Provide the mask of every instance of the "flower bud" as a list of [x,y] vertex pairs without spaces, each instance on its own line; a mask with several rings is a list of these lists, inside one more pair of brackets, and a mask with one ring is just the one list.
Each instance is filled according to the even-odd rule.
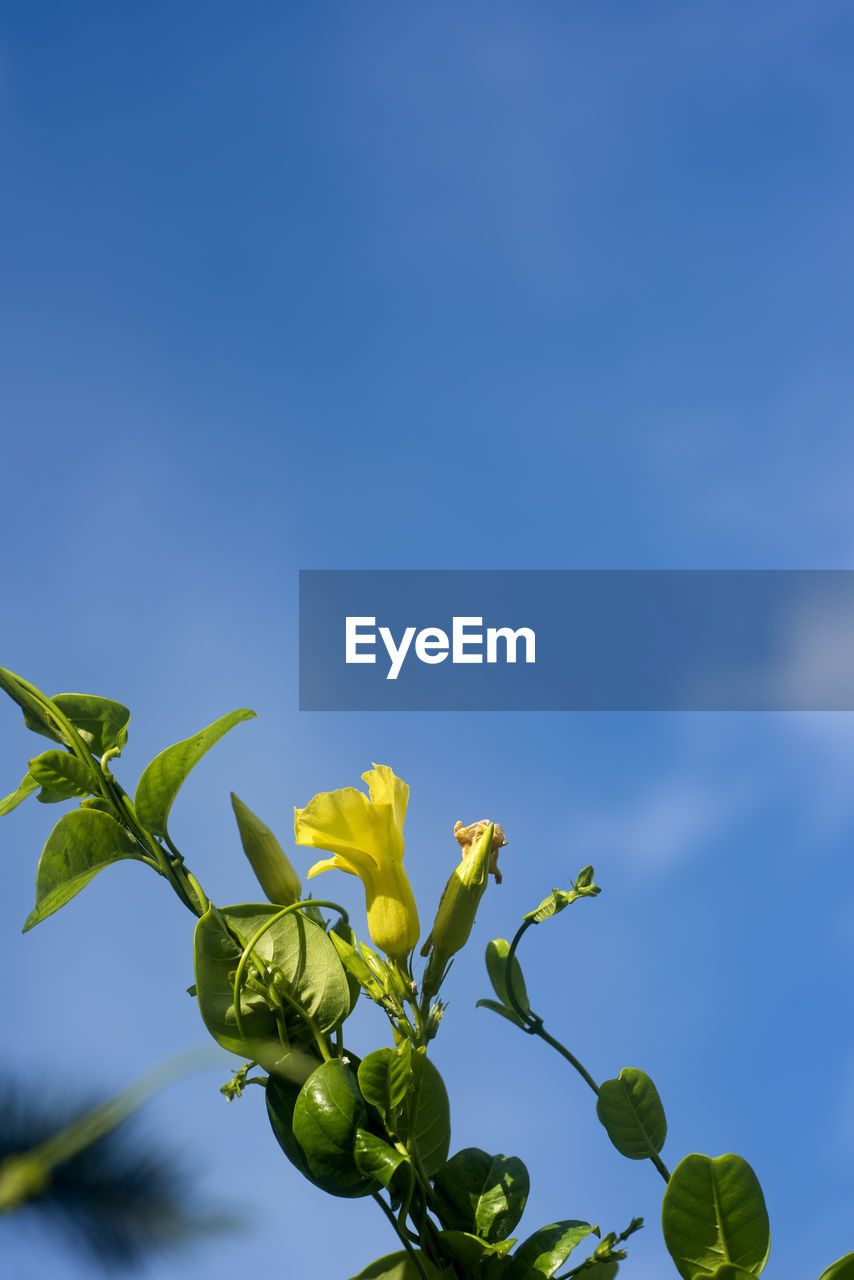
[[464,828],[461,822],[455,824],[455,835],[463,850],[462,861],[454,870],[442,895],[431,935],[422,949],[421,955],[427,955],[431,947],[446,961],[464,946],[469,937],[480,901],[486,888],[490,871],[494,874],[498,884],[502,880],[497,865],[498,850],[508,843],[500,825],[483,820]]
[[293,867],[272,832],[233,792],[231,798],[243,848],[264,893],[270,902],[277,905],[288,906],[301,900],[301,883]]

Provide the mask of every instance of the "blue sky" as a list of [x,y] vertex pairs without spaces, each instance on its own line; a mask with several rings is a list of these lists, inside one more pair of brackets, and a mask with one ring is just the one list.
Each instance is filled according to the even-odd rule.
[[[764,1182],[775,1236],[768,1275],[787,1280],[813,1275],[849,1248],[854,1144],[854,1037],[851,1032],[854,727],[849,715],[298,714],[296,579],[299,568],[851,568],[854,539],[851,496],[851,10],[840,1],[388,5],[61,4],[8,7],[0,22],[0,143],[2,147],[3,663],[51,692],[75,688],[123,699],[135,713],[120,776],[128,789],[153,753],[237,705],[258,710],[201,765],[175,810],[176,839],[218,903],[256,896],[232,829],[227,791],[234,788],[289,843],[291,805],[356,780],[372,760],[390,763],[412,786],[406,858],[426,922],[454,860],[453,821],[495,816],[508,830],[504,884],[485,899],[474,944],[458,964],[436,1056],[455,1098],[454,1142],[521,1154],[534,1183],[524,1227],[573,1216],[621,1229],[635,1213],[648,1217],[623,1274],[644,1280],[670,1273],[657,1230],[658,1175],[613,1153],[580,1084],[539,1046],[472,1005],[487,989],[480,948],[589,860],[605,892],[536,932],[524,958],[536,1006],[600,1078],[639,1065],[656,1079],[669,1115],[668,1163],[691,1150],[744,1153]],[[143,867],[113,867],[62,913],[22,938],[38,853],[57,812],[32,803],[2,821],[2,930],[14,978],[5,1003],[4,1061],[59,1088],[81,1081],[116,1088],[168,1053],[204,1040],[191,1003],[191,920]],[[341,1280],[394,1244],[380,1215],[364,1205],[326,1201],[278,1157],[257,1094],[227,1106],[216,1091],[227,1070],[180,1084],[149,1107],[145,1123],[201,1157],[203,1187],[245,1215],[245,1233],[148,1268],[151,1278],[211,1276],[274,1263],[323,1280]],[[36,746],[11,706],[0,707],[0,792],[13,789]],[[15,1274],[89,1275],[32,1236],[14,1237]],[[365,1011],[353,1047],[370,1048],[386,1031]],[[359,910],[358,885],[327,883]]]

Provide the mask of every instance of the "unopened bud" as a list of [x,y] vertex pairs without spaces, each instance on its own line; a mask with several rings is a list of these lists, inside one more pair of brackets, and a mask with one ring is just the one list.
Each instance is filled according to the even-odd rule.
[[243,848],[264,893],[270,902],[277,905],[288,906],[301,900],[301,883],[294,869],[273,833],[233,792],[231,798]]
[[473,926],[480,901],[486,888],[490,872],[495,875],[497,884],[502,881],[497,865],[498,850],[508,843],[500,825],[483,820],[464,828],[459,821],[455,826],[455,835],[463,850],[462,861],[454,870],[442,895],[431,935],[422,949],[422,955],[427,955],[431,947],[446,960],[465,945]]

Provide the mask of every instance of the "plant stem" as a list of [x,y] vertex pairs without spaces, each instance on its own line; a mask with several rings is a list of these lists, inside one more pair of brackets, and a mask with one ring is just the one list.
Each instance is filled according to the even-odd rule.
[[[530,1034],[538,1036],[553,1048],[572,1065],[598,1098],[599,1087],[592,1076],[570,1050],[546,1030],[541,1017],[529,1009],[523,1009],[516,997],[513,987],[513,964],[517,947],[528,928],[538,922],[532,919],[526,919],[517,931],[510,945],[505,966],[507,996],[513,1011],[524,1025],[524,1030]],[[670,1172],[657,1153],[653,1151],[649,1158],[666,1183],[670,1181]]]
[[426,1272],[418,1255],[404,1233],[400,1228],[396,1218],[390,1208],[378,1193],[372,1193],[372,1197],[380,1207],[392,1226],[403,1246],[423,1280],[429,1280]]
[[529,1014],[530,1023],[526,1027],[530,1034],[537,1035],[552,1047],[572,1065],[598,1097],[599,1088],[594,1079],[579,1060],[560,1042],[545,1030],[542,1020],[533,1014]]

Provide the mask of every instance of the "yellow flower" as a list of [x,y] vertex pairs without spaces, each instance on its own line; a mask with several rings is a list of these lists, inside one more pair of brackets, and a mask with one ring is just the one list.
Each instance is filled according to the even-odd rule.
[[402,864],[404,850],[403,831],[409,788],[388,766],[374,765],[373,769],[361,775],[368,786],[370,797],[353,787],[316,795],[304,809],[295,809],[295,837],[298,844],[331,851],[334,856],[314,864],[307,873],[308,879],[328,869],[340,869],[361,878],[365,887],[368,925],[372,940],[379,949],[394,958],[406,958],[416,945],[420,930],[414,896]]

